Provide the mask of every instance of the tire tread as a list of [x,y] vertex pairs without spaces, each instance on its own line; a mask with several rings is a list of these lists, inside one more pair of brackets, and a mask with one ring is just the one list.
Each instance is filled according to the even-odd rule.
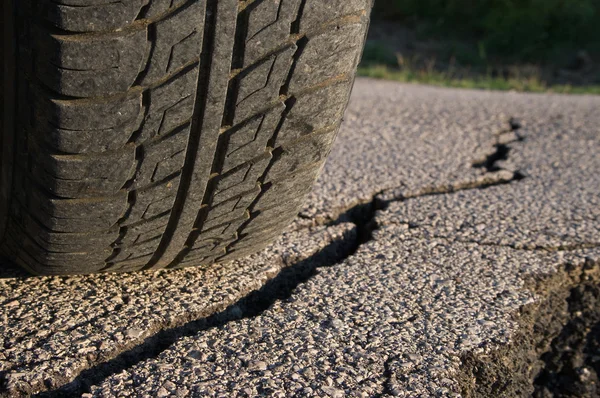
[[335,138],[349,97],[366,30],[372,0],[279,0],[126,0],[119,2],[91,0],[54,0],[36,8],[34,0],[26,0],[17,12],[18,74],[13,198],[1,248],[4,253],[31,271],[42,274],[119,272],[198,265],[208,266],[259,249],[280,233],[294,217],[317,176]]

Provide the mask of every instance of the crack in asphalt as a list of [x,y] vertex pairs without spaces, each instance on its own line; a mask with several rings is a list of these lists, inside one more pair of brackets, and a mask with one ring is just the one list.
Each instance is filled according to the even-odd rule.
[[307,258],[297,263],[289,265],[281,270],[278,275],[265,284],[261,289],[254,291],[222,311],[209,316],[189,322],[181,326],[162,330],[144,340],[144,342],[126,351],[111,359],[84,370],[73,380],[53,390],[39,393],[34,396],[43,397],[58,397],[80,395],[90,391],[92,385],[96,385],[112,375],[120,372],[148,359],[156,357],[181,338],[194,335],[206,330],[223,326],[230,322],[246,318],[252,318],[261,314],[276,302],[288,299],[299,285],[307,281],[316,273],[319,268],[330,267],[342,261],[349,256],[356,250],[356,245],[348,244],[356,241],[356,237],[350,236],[345,236],[340,239],[335,240],[322,250]]
[[[86,368],[75,379],[63,381],[62,385],[52,390],[41,392],[34,396],[45,397],[61,397],[67,395],[80,395],[91,391],[91,387],[124,370],[128,369],[145,360],[156,357],[181,338],[191,336],[206,330],[223,326],[230,322],[258,316],[271,307],[275,302],[288,300],[298,286],[305,283],[321,269],[338,265],[353,255],[364,245],[373,239],[373,232],[379,228],[376,219],[377,212],[386,210],[391,203],[422,197],[449,194],[460,191],[474,189],[484,189],[495,186],[510,184],[526,178],[518,171],[507,171],[497,165],[498,161],[507,159],[510,151],[508,145],[517,140],[504,144],[495,144],[495,153],[489,154],[484,163],[473,163],[474,168],[484,167],[488,172],[478,179],[451,184],[427,187],[409,195],[383,199],[384,190],[373,194],[370,201],[359,203],[342,212],[335,220],[316,224],[330,226],[345,223],[355,224],[354,236],[345,236],[332,242],[322,250],[295,264],[287,264],[277,275],[258,290],[254,291],[218,313],[191,321],[181,326],[163,329],[148,337],[141,343],[105,361]],[[392,372],[383,375],[385,388],[389,388]],[[514,132],[516,128],[511,119],[509,123]],[[386,369],[390,370],[391,362]]]
[[376,395],[377,398],[388,396],[393,396],[398,395],[393,386],[391,381],[394,377],[394,372],[392,368],[393,363],[399,361],[402,355],[396,355],[394,356],[390,356],[384,363],[384,371],[382,375],[383,381],[384,379],[383,389],[382,393]]
[[[374,194],[371,201],[356,205],[343,213],[327,225],[335,225],[343,223],[351,223],[355,225],[354,236],[345,236],[341,239],[335,240],[326,247],[308,258],[297,263],[288,265],[260,289],[253,292],[218,313],[189,322],[181,326],[162,330],[147,338],[140,344],[119,354],[113,358],[84,370],[73,380],[67,382],[56,389],[38,393],[36,397],[61,397],[67,395],[80,395],[91,391],[91,387],[99,384],[110,376],[132,367],[145,360],[156,357],[181,338],[191,336],[206,330],[223,326],[230,322],[258,316],[271,307],[275,302],[289,299],[297,287],[306,282],[317,273],[319,269],[331,267],[339,264],[356,253],[364,245],[373,239],[373,232],[379,227],[376,222],[376,211],[384,211],[391,203],[408,199],[381,200],[379,192]],[[502,180],[493,183],[485,181],[478,184],[467,184],[458,188],[449,189],[445,187],[427,193],[422,196],[438,195],[466,189],[478,189],[510,183],[517,179],[508,181]]]
[[[37,394],[42,397],[59,397],[67,395],[79,395],[91,391],[91,386],[99,384],[111,376],[132,367],[145,360],[156,357],[180,339],[242,319],[252,318],[260,315],[278,301],[284,301],[290,298],[297,287],[306,282],[317,273],[319,269],[337,265],[353,255],[364,245],[373,240],[373,232],[379,228],[376,219],[377,212],[386,210],[392,202],[400,202],[422,197],[451,194],[456,192],[474,189],[484,189],[495,186],[511,184],[527,178],[518,171],[509,171],[500,167],[499,162],[508,160],[511,149],[511,143],[524,141],[523,137],[518,136],[514,140],[500,144],[500,137],[494,146],[495,151],[487,156],[485,160],[473,163],[473,167],[485,169],[486,173],[478,179],[450,184],[426,187],[418,191],[384,200],[386,190],[373,194],[370,201],[356,204],[338,215],[335,220],[319,223],[308,217],[299,217],[312,220],[316,225],[336,225],[344,223],[351,223],[355,225],[352,236],[348,235],[333,241],[326,247],[312,256],[297,263],[289,264],[261,288],[249,294],[224,310],[209,316],[194,320],[181,326],[161,330],[134,347],[108,360],[85,369],[78,376],[55,389]],[[600,247],[599,243],[582,243],[549,247],[540,246],[532,247],[518,247],[514,245],[489,243],[472,240],[463,240],[446,236],[431,236],[427,238],[443,239],[451,243],[468,243],[486,246],[506,247],[516,250],[568,251]],[[393,363],[400,357],[390,357],[384,363],[384,372],[380,375],[383,389],[381,395],[394,394],[393,377],[394,379]],[[462,359],[467,365],[465,372],[469,369],[474,372],[483,366],[479,359],[466,356]],[[464,391],[472,391],[486,387],[485,377],[478,373],[476,378],[478,386],[471,386]],[[544,368],[537,374],[536,387],[541,385],[548,368]],[[521,125],[511,122],[511,131],[516,131]],[[409,228],[419,228],[419,225],[407,224]],[[562,323],[562,331],[566,330],[568,323]],[[538,352],[537,361],[541,358]]]
[[[495,150],[484,159],[473,163],[473,167],[478,168],[482,168],[489,172],[495,172],[503,169],[497,164],[499,161],[508,160],[509,154],[511,150],[510,144],[524,141],[524,137],[519,135],[517,131],[521,129],[521,124],[515,118],[511,118],[508,122],[510,129],[507,131],[502,131],[496,134],[496,143],[493,145]],[[506,142],[501,142],[501,136],[508,133],[514,133],[514,138]]]
[[[485,189],[491,187],[516,183],[526,178],[521,172],[507,170],[500,167],[498,162],[508,160],[512,143],[525,141],[523,137],[518,136],[513,141],[501,143],[499,138],[494,146],[495,151],[487,156],[485,160],[473,163],[473,168],[482,168],[486,170],[485,174],[473,180],[422,188],[418,191],[389,198],[383,198],[390,189],[374,193],[369,201],[356,204],[338,215],[336,219],[320,223],[312,219],[314,225],[322,225],[331,226],[349,222],[356,227],[349,233],[331,242],[327,247],[307,258],[296,263],[288,264],[273,278],[259,289],[252,292],[220,312],[191,321],[181,326],[163,329],[148,337],[141,343],[105,361],[86,368],[75,379],[64,380],[62,385],[52,390],[38,393],[34,396],[47,397],[58,397],[83,394],[91,391],[91,387],[100,384],[109,377],[159,355],[182,338],[195,335],[209,329],[221,327],[230,322],[257,317],[273,306],[276,302],[289,299],[297,287],[307,282],[321,269],[338,265],[355,254],[362,246],[373,240],[373,232],[381,227],[376,221],[377,211],[384,211],[393,203],[423,197],[452,194],[456,192],[474,189]],[[507,247],[516,250],[528,250],[565,251],[600,247],[600,244],[590,243],[558,246],[553,248],[545,247],[526,248],[439,236],[431,236],[430,238],[444,239],[451,243],[469,243],[486,246]],[[399,357],[390,357],[385,362],[384,371],[381,376],[382,384],[382,395],[393,394],[393,363]],[[517,131],[521,125],[510,120],[511,131]],[[419,228],[418,224],[408,224],[410,228]],[[500,131],[497,137],[505,133]]]

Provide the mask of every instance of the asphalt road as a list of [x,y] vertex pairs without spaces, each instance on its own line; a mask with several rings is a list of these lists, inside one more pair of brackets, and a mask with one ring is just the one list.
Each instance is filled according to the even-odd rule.
[[[142,274],[30,278],[5,264],[0,274],[0,391],[7,396],[44,392],[52,396],[91,394],[95,396],[253,396],[259,394],[274,396],[511,396],[558,393],[560,376],[573,374],[571,384],[583,389],[582,396],[597,392],[600,361],[585,347],[600,323],[598,286],[600,262],[600,97],[521,94],[432,88],[358,79],[341,133],[320,179],[295,224],[271,247],[250,258],[205,270],[193,269]],[[580,360],[567,363],[560,359],[563,339]]]

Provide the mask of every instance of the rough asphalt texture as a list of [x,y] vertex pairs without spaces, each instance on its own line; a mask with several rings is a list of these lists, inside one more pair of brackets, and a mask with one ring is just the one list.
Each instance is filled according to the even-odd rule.
[[454,90],[358,79],[342,131],[320,179],[296,223],[273,246],[250,258],[206,270],[194,269],[125,275],[28,278],[6,264],[0,274],[0,389],[5,396],[44,392],[51,396],[77,395],[96,396],[252,396],[259,394],[278,396],[521,396],[558,394],[543,380],[571,372],[593,395],[600,363],[589,354],[568,369],[554,364],[562,351],[560,337],[583,321],[587,326],[568,336],[584,341],[597,323],[600,237],[600,97],[544,95]]

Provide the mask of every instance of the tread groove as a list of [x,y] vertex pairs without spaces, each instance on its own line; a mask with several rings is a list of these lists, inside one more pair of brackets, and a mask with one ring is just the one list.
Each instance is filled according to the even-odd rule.
[[[294,71],[298,60],[304,49],[307,41],[304,36],[299,40],[297,49],[293,57],[293,61],[284,83],[279,90],[279,95],[287,95],[290,81]],[[269,152],[269,148],[273,148],[279,132],[287,115],[295,103],[295,99],[291,98],[285,102],[285,109],[282,114],[279,123],[274,132],[265,149]],[[201,227],[199,227],[197,232],[191,235],[186,245],[186,251],[190,248],[198,238],[201,231]],[[251,217],[247,218],[236,231],[235,237],[239,236],[244,227],[251,221]],[[251,203],[247,210],[247,213],[254,203],[260,198],[261,190]],[[268,165],[267,168],[257,182],[261,185],[269,167]],[[297,19],[300,18],[305,1],[303,0],[299,9]],[[182,251],[176,259],[179,261],[185,257],[186,252]],[[297,27],[293,22],[290,29],[292,34]],[[225,254],[227,254],[228,249],[235,241],[229,243],[225,248]],[[246,172],[243,180],[246,180],[251,169],[249,168]],[[167,268],[172,268],[176,266],[176,262],[168,265]],[[201,217],[206,218],[208,212],[208,208]],[[235,65],[231,65],[233,70]]]
[[132,86],[141,86],[150,68],[150,61],[154,54],[156,48],[157,36],[156,25],[149,25],[147,29],[147,40],[148,46],[144,63],[145,67],[139,72]]
[[[184,246],[171,262],[165,268],[172,268],[179,264],[187,254],[200,233],[210,208],[215,187],[216,178],[210,178],[204,193],[202,204],[194,221],[194,228],[186,240]],[[229,70],[232,71],[243,65],[244,62],[242,49],[245,43],[245,37],[247,33],[247,17],[248,11],[257,3],[251,5],[237,15],[234,47],[234,54],[239,54],[239,56],[233,56]],[[230,79],[227,90],[225,106],[221,123],[221,127],[233,124],[233,121],[239,87],[235,79]],[[217,145],[211,168],[210,175],[214,176],[218,175],[225,155],[224,146],[224,138],[222,134],[219,134]]]
[[184,208],[185,197],[188,192],[194,169],[194,164],[197,154],[196,150],[200,141],[200,130],[202,122],[206,114],[208,99],[208,89],[210,82],[213,61],[212,56],[215,44],[217,31],[217,22],[218,0],[207,0],[206,5],[206,18],[204,24],[204,34],[200,59],[200,73],[198,77],[198,87],[194,113],[184,166],[181,173],[182,177],[177,194],[175,202],[172,208],[170,218],[160,243],[157,249],[149,261],[143,268],[150,269],[156,265],[164,254],[171,242]]

